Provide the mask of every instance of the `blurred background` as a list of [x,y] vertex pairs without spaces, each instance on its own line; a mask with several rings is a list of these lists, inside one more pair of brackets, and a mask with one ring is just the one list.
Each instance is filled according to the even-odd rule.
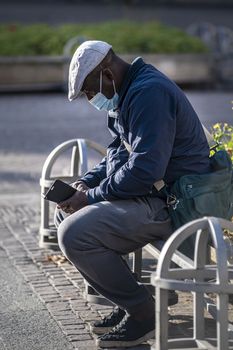
[[[44,161],[53,148],[62,142],[75,138],[89,138],[106,147],[110,139],[106,124],[106,113],[99,112],[83,98],[70,103],[67,99],[67,71],[71,55],[80,42],[87,39],[98,39],[110,42],[116,52],[129,62],[137,56],[143,57],[146,62],[153,64],[174,80],[186,93],[198,114],[201,121],[210,131],[217,130],[218,136],[225,135],[230,150],[232,142],[232,131],[233,69],[233,0],[227,0],[117,0],[87,1],[75,0],[1,0],[0,5],[0,179],[1,194],[24,193],[40,193],[39,180]],[[56,169],[58,175],[67,172],[68,162],[66,157],[62,157]],[[91,155],[91,164],[97,162],[97,155]],[[214,128],[215,123],[224,123]]]

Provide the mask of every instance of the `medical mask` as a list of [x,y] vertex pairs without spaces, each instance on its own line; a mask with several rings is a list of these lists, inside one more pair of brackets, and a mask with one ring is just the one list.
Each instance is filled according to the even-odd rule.
[[89,101],[93,106],[99,110],[103,110],[108,111],[115,109],[118,105],[119,96],[116,91],[114,79],[112,82],[113,83],[114,95],[111,99],[108,99],[102,92],[102,70],[100,73],[100,92],[99,92],[90,100]]

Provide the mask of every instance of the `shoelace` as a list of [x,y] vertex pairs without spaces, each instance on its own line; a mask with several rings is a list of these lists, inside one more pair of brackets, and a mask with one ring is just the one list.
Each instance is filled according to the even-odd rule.
[[120,322],[108,333],[109,335],[118,334],[123,334],[121,333],[125,332],[126,328],[124,328],[125,325],[128,319],[128,315],[126,314]]
[[103,323],[107,322],[109,319],[115,319],[113,320],[117,319],[119,311],[118,308],[115,308],[110,314],[103,319]]

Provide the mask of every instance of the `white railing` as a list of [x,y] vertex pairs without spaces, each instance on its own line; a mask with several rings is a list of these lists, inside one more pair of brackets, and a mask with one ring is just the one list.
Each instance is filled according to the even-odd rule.
[[[82,176],[88,169],[88,151],[91,149],[96,151],[103,156],[106,154],[106,149],[100,145],[92,141],[85,139],[73,139],[65,142],[59,145],[50,153],[45,162],[43,167],[41,176],[40,180],[41,192],[42,195],[46,193],[46,192],[52,184],[54,180],[58,178],[66,182],[70,183],[75,181]],[[49,248],[55,249],[58,248],[57,241],[57,231],[53,223],[50,222],[50,208],[52,203],[46,200],[41,196],[41,214],[40,237],[40,247]],[[70,164],[70,173],[65,176],[60,176],[56,177],[52,176],[52,171],[55,164],[59,159],[62,155],[70,149],[72,150],[72,154]]]

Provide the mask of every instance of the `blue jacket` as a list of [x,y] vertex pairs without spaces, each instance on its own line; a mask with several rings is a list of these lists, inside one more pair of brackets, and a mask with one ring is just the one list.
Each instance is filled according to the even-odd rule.
[[[154,182],[162,179],[169,185],[181,176],[187,174],[201,174],[209,171],[209,147],[199,119],[187,98],[178,86],[150,64],[145,64],[141,58],[137,58],[131,65],[123,82],[119,95],[119,105],[117,111],[110,111],[108,115],[108,127],[113,139],[107,150],[107,155],[93,170],[86,173],[82,179],[91,189],[87,191],[89,204],[104,201],[134,198],[138,196],[157,196],[157,192],[153,186]],[[129,154],[124,145],[123,140],[130,144],[133,151]]]

